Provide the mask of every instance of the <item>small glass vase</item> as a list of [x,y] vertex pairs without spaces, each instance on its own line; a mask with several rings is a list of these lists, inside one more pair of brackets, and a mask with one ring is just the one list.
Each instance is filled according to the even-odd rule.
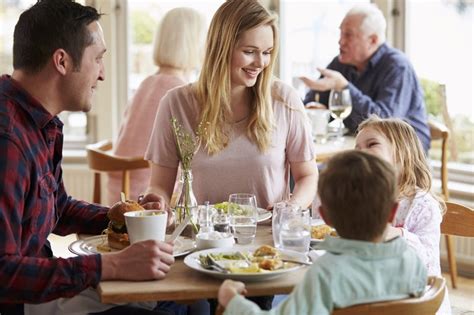
[[191,170],[187,169],[188,170],[182,170],[181,174],[180,183],[180,192],[178,196],[175,208],[176,221],[176,225],[179,225],[186,217],[191,216],[191,220],[190,221],[184,230],[181,235],[187,237],[194,239],[199,230],[196,224],[197,220],[198,212],[198,204],[195,196],[193,192],[192,185],[193,178]]

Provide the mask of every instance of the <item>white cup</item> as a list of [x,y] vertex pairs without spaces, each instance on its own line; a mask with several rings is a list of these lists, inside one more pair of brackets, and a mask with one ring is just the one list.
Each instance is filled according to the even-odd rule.
[[327,139],[328,128],[328,124],[330,115],[330,111],[326,109],[314,108],[307,108],[306,111],[310,119],[312,127],[312,134],[314,138],[317,143],[325,143]]
[[132,211],[124,213],[125,220],[129,237],[131,243],[134,243],[145,240],[153,240],[164,241],[166,232],[167,220],[168,212],[161,210],[142,210],[138,211]]

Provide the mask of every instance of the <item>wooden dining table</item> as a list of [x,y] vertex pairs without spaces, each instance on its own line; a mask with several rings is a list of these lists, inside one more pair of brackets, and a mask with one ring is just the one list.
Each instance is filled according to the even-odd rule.
[[335,141],[335,137],[329,138],[329,140],[324,143],[315,143],[316,155],[316,162],[321,163],[325,162],[330,158],[336,154],[345,151],[349,150],[354,149],[355,145],[355,136],[344,136],[343,141],[339,142]]
[[[176,259],[165,279],[150,281],[101,281],[97,288],[100,298],[103,303],[120,303],[144,301],[175,301],[184,303],[195,300],[202,299],[217,298],[218,289],[223,281],[192,269],[185,265],[182,257]],[[247,296],[256,296],[282,294],[289,294],[297,284],[301,282],[309,266],[304,266],[296,270],[284,274],[276,278],[255,282],[246,282]],[[252,245],[256,246],[265,244],[272,245],[273,241],[270,225],[259,225],[257,231],[256,237]]]

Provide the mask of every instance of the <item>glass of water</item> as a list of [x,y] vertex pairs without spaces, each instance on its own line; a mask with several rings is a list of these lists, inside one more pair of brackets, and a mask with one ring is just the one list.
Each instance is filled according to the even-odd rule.
[[310,244],[310,239],[311,221],[309,209],[292,209],[290,210],[282,211],[280,215],[280,236],[279,240],[281,249],[295,251],[303,253],[308,253]]
[[282,214],[289,211],[292,212],[300,211],[300,206],[295,203],[287,201],[282,201],[275,204],[273,208],[272,225],[272,232],[274,244],[275,247],[281,249],[282,247],[280,243],[280,230]]
[[230,227],[237,244],[249,244],[253,242],[256,234],[258,214],[257,209],[256,198],[254,194],[238,193],[229,195],[228,213],[230,218]]

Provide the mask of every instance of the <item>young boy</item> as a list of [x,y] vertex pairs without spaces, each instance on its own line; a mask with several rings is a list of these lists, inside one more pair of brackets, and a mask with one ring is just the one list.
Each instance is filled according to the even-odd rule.
[[[383,242],[387,224],[393,220],[397,207],[397,181],[395,170],[386,162],[375,156],[360,151],[350,151],[336,155],[331,159],[320,175],[318,190],[321,201],[320,212],[326,222],[334,227],[340,237],[327,237],[320,247],[328,252],[319,258],[307,272],[306,277],[279,306],[269,312],[273,314],[331,314],[334,308],[344,308],[352,305],[371,302],[400,299],[421,294],[425,287],[427,279],[426,269],[413,250],[409,248],[402,238],[396,238],[387,242]],[[227,280],[219,288],[218,299],[220,304],[226,308],[225,314],[252,314],[263,313],[258,307],[238,293],[245,293],[244,283]]]

